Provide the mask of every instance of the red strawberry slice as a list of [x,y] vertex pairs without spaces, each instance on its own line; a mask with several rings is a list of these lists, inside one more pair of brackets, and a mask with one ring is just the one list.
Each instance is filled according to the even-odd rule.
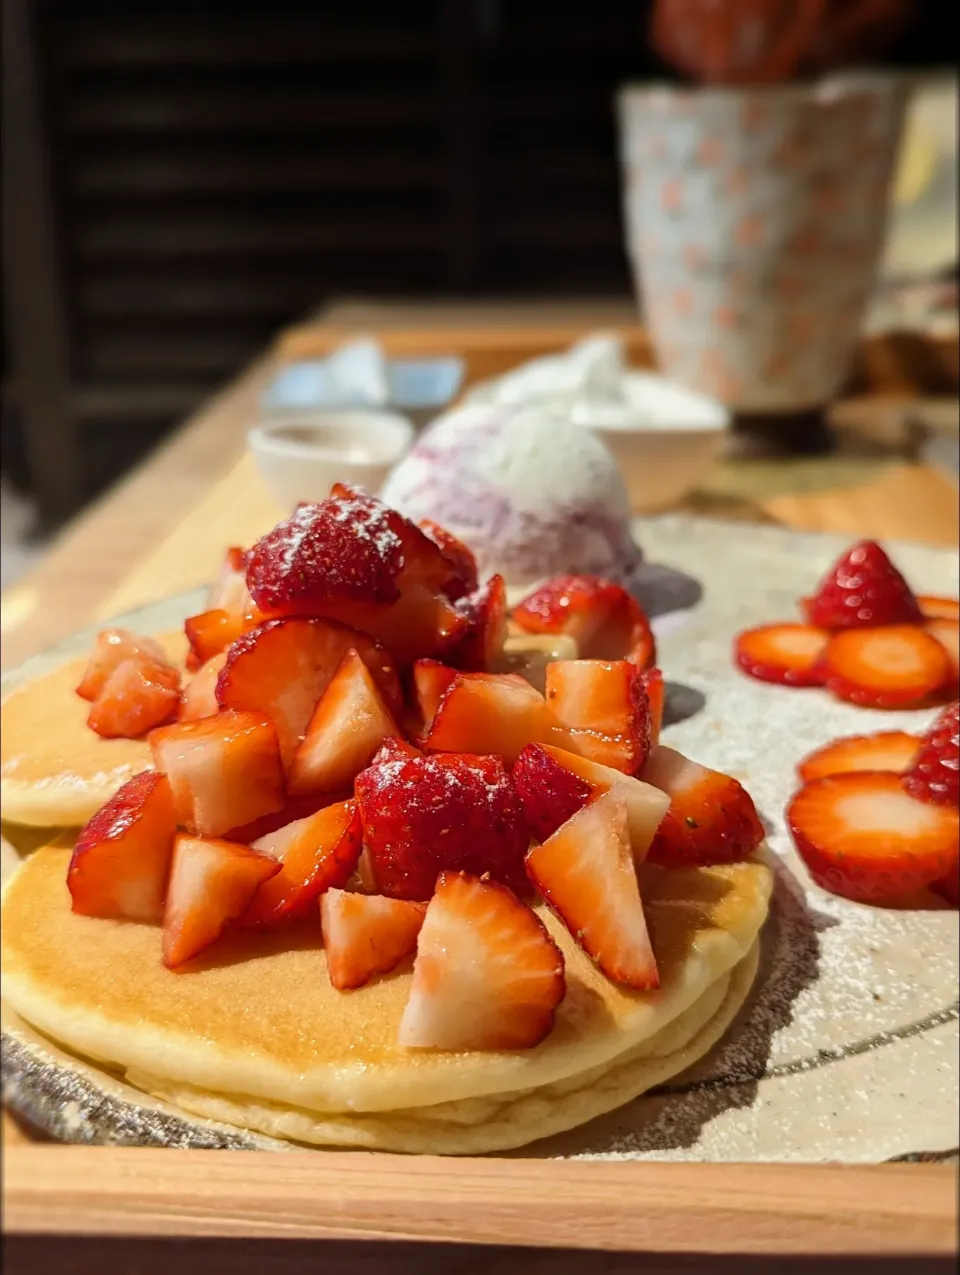
[[429,899],[441,870],[467,870],[483,876],[484,872],[522,891],[524,885],[523,858],[530,840],[518,798],[499,757],[439,754],[382,761],[358,775],[355,790],[363,825],[364,839],[372,858],[378,891],[391,897],[418,900]]
[[960,677],[960,621],[947,618],[927,620],[924,625],[925,631],[938,641],[947,654],[950,666],[950,673],[947,679],[947,684],[956,684]]
[[853,736],[839,739],[808,755],[798,766],[799,777],[805,782],[833,774],[861,771],[886,771],[901,773],[907,770],[916,753],[920,741],[918,737],[901,731],[890,731],[864,736]]
[[451,570],[451,578],[445,586],[446,595],[455,600],[476,590],[478,586],[478,572],[475,558],[469,547],[447,530],[431,520],[420,520],[418,525],[425,535],[436,544]]
[[120,663],[135,657],[145,657],[146,661],[161,666],[170,665],[166,652],[159,642],[151,638],[139,636],[128,630],[120,628],[109,628],[101,631],[97,636],[92,654],[76,692],[80,697],[92,702],[97,699],[110,675]]
[[950,659],[938,641],[918,626],[902,625],[838,632],[831,637],[823,656],[825,685],[836,697],[864,706],[879,708],[898,708],[920,703],[946,684],[950,674]]
[[351,800],[330,806],[264,836],[252,843],[252,849],[280,862],[281,870],[262,886],[243,917],[243,925],[250,927],[269,927],[288,919],[306,914],[323,892],[332,887],[345,887],[356,868],[360,856],[362,831],[356,803]]
[[213,609],[188,618],[183,625],[193,656],[202,664],[224,651],[246,631],[248,626],[242,614],[235,614],[222,609]]
[[399,729],[367,666],[354,649],[347,652],[334,676],[324,691],[308,724],[304,738],[294,754],[288,773],[288,790],[293,797],[351,788],[357,774],[368,765],[384,740],[400,735]]
[[236,615],[243,615],[249,606],[251,601],[246,584],[246,551],[235,546],[228,549],[217,579],[212,587],[207,600],[207,610],[223,610]]
[[343,793],[333,797],[328,795],[305,798],[289,801],[279,810],[260,817],[248,823],[229,830],[224,835],[225,840],[251,846],[256,841],[295,822],[316,814],[322,809],[337,803],[337,800],[349,800],[349,793]]
[[414,691],[416,698],[423,730],[427,732],[435,717],[445,693],[457,676],[457,671],[436,660],[422,659],[416,661],[413,667]]
[[466,623],[465,633],[446,654],[445,659],[460,669],[476,671],[490,670],[502,655],[507,632],[507,603],[506,586],[502,576],[494,575],[481,587],[458,601],[455,607]]
[[742,632],[735,638],[734,649],[736,662],[743,671],[757,680],[790,686],[815,686],[823,683],[822,669],[819,662],[827,645],[830,635],[827,631],[807,625],[789,623],[763,626]]
[[916,744],[916,751],[907,764],[903,785],[910,794],[919,800],[956,807],[960,799],[960,703],[954,703],[940,713],[926,734]]
[[592,800],[543,843],[529,851],[526,864],[529,877],[553,911],[608,978],[639,990],[658,988],[659,975],[646,924],[628,832],[626,807],[615,788]]
[[220,709],[216,696],[216,686],[219,674],[226,661],[227,653],[224,651],[210,659],[198,669],[181,693],[178,719],[182,721],[196,720],[205,717],[215,715]]
[[733,862],[747,858],[762,842],[765,834],[751,797],[735,778],[694,762],[674,750],[661,745],[654,749],[642,773],[643,781],[665,792],[670,797],[670,805],[649,848],[648,861],[668,867],[687,867]]
[[498,755],[511,764],[527,744],[534,742],[568,744],[568,733],[542,695],[517,674],[459,673],[447,690],[425,738],[425,747],[431,751]]
[[821,582],[813,598],[805,600],[807,618],[813,626],[826,629],[842,629],[919,623],[922,617],[917,601],[903,577],[877,543],[865,539],[851,547],[834,565]]
[[649,705],[639,669],[628,661],[577,660],[555,662],[546,668],[546,701],[558,718],[569,730],[570,739],[569,748],[596,762],[633,775],[640,770],[649,754],[651,725]]
[[918,595],[917,601],[924,619],[950,619],[960,621],[960,599],[929,595]]
[[396,671],[387,653],[366,635],[332,621],[313,618],[271,619],[245,634],[232,645],[217,684],[217,697],[221,707],[261,713],[276,723],[285,762],[289,762],[298,747],[319,700],[349,650],[355,649],[369,669],[389,704],[402,702]]
[[278,863],[245,847],[222,840],[203,839],[181,835],[176,838],[163,924],[163,962],[168,968],[176,969],[197,955],[219,938],[228,924],[242,915],[262,884],[281,869]]
[[862,772],[828,776],[808,783],[792,798],[785,815],[795,843],[815,882],[826,890],[852,900],[870,903],[896,904],[955,870],[960,842],[960,823],[956,809],[917,800],[904,790],[900,777],[892,773]]
[[651,746],[658,744],[662,727],[665,698],[665,687],[662,671],[655,666],[641,671],[640,681],[648,701],[650,720],[650,727],[649,731]]
[[409,999],[401,1021],[398,1040],[404,1047],[449,1050],[512,1050],[534,1047],[552,1031],[556,1007],[565,995],[564,958],[537,916],[502,884],[450,871],[441,873],[420,930]]
[[96,813],[79,834],[68,869],[67,882],[74,912],[91,916],[150,922],[160,922],[176,828],[176,818],[168,779],[154,772],[144,772],[129,781]]
[[331,887],[320,899],[321,922],[329,976],[333,986],[339,990],[350,990],[364,985],[374,976],[390,972],[415,950],[426,910],[426,903],[392,899],[384,896],[361,894]]
[[110,672],[88,714],[87,725],[103,738],[139,738],[177,714],[180,700],[180,672],[165,661],[160,663],[142,654],[121,661]]
[[276,730],[270,721],[259,715],[231,710],[203,719],[178,723],[152,731],[149,740],[156,769],[169,777],[179,823],[203,837],[218,837],[227,831],[282,808],[284,804],[284,781]]
[[576,639],[582,658],[609,660],[629,660],[642,668],[652,666],[656,659],[655,642],[648,618],[633,597],[618,584],[593,576],[562,576],[551,580],[540,586],[515,608],[511,618],[517,627],[529,633],[564,633]]

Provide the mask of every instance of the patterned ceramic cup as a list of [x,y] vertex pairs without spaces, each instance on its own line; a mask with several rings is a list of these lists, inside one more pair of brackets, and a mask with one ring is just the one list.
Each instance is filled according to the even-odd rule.
[[651,338],[666,374],[745,413],[790,413],[821,406],[835,394],[847,374],[879,259],[908,86],[902,78],[879,74],[835,78],[807,85],[726,89],[661,87],[625,88],[619,95],[627,245]]

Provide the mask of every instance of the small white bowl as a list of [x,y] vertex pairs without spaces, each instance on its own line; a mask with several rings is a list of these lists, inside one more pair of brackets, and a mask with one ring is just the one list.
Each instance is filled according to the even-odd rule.
[[413,443],[414,428],[409,418],[400,414],[370,409],[329,409],[298,413],[288,412],[262,421],[248,433],[248,442],[262,480],[282,510],[291,509],[297,502],[324,500],[335,482],[346,482],[376,494],[394,465]]

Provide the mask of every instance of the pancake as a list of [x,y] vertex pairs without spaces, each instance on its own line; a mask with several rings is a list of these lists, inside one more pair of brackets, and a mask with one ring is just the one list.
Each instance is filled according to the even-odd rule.
[[662,981],[658,992],[636,994],[604,979],[546,908],[537,909],[566,958],[568,990],[551,1035],[532,1051],[451,1053],[406,1050],[395,1044],[399,1022],[410,990],[410,962],[391,975],[345,995],[330,986],[316,922],[259,936],[228,937],[177,974],[160,963],[159,928],[83,917],[71,913],[65,879],[69,849],[47,846],[24,863],[5,890],[0,931],[4,998],[28,1023],[75,1053],[125,1073],[131,1083],[186,1110],[298,1141],[455,1153],[505,1149],[574,1126],[665,1079],[709,1049],[746,995],[755,967],[754,945],[767,913],[772,874],[759,862],[677,871],[645,867],[641,887]]
[[[85,724],[90,705],[74,693],[87,662],[85,658],[65,664],[11,692],[0,708],[0,813],[6,822],[42,827],[75,827],[83,824],[133,775],[153,765],[146,740],[102,739]],[[182,665],[188,647],[182,631],[163,635],[158,638],[174,661]]]

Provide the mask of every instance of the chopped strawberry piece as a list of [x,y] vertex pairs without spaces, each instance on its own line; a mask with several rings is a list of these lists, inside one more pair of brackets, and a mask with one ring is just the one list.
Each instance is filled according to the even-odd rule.
[[142,654],[121,661],[110,672],[88,714],[87,725],[103,738],[140,738],[176,714],[180,700],[180,672],[165,662],[156,662]]
[[925,631],[933,637],[943,648],[947,654],[950,666],[950,673],[947,679],[947,684],[956,684],[960,677],[960,621],[947,618],[941,618],[926,621],[924,625]]
[[[618,796],[626,805],[631,847],[636,863],[643,860],[670,805],[670,798],[659,789],[646,782],[557,747],[532,745],[523,751],[514,769],[513,776],[528,822],[540,840],[550,835],[590,799],[616,788]],[[560,798],[551,802],[550,797],[555,795]]]
[[251,848],[281,862],[281,871],[260,888],[243,918],[244,926],[268,927],[290,918],[305,915],[326,889],[346,886],[356,868],[360,854],[362,829],[355,801],[350,800],[326,807],[310,816],[287,825],[255,841]]
[[789,623],[763,626],[740,633],[735,640],[734,647],[736,661],[744,672],[757,680],[790,686],[814,686],[823,684],[823,675],[820,660],[830,636],[827,631],[807,625]]
[[864,540],[852,546],[829,571],[820,584],[813,598],[804,600],[808,620],[813,626],[829,630],[920,623],[922,616],[917,601],[903,577],[876,542]]
[[436,544],[451,570],[451,578],[444,588],[447,596],[455,600],[476,590],[478,586],[478,572],[475,558],[471,550],[460,540],[450,532],[435,522],[424,519],[417,524],[425,535]]
[[225,840],[248,845],[295,822],[316,814],[322,809],[337,803],[337,800],[348,800],[351,795],[345,792],[334,797],[328,795],[316,796],[289,801],[280,809],[258,818],[248,823],[229,830],[224,835]]
[[513,1050],[534,1047],[552,1031],[556,1008],[565,995],[564,958],[537,916],[502,884],[448,871],[441,873],[420,931],[409,999],[400,1026],[398,1042],[404,1047],[449,1050]]
[[649,990],[659,987],[659,975],[646,924],[628,832],[626,807],[615,788],[593,799],[541,845],[530,850],[526,863],[529,877],[553,911],[608,978],[639,990]]
[[294,797],[349,788],[358,773],[368,765],[384,740],[400,735],[399,729],[368,668],[355,650],[351,649],[345,655],[336,673],[323,692],[310,720],[304,737],[291,761],[288,777],[288,789]]
[[920,741],[918,737],[901,731],[890,731],[864,736],[855,736],[839,739],[808,755],[798,766],[799,777],[805,782],[832,774],[860,771],[886,771],[901,773],[907,770],[916,753]]
[[650,750],[650,709],[638,667],[627,661],[578,660],[557,662],[548,666],[546,672],[546,700],[560,721],[570,730],[570,749],[601,764],[610,766],[629,774],[635,774],[643,767]]
[[562,576],[546,582],[525,598],[512,612],[512,620],[519,628],[531,633],[564,633],[576,639],[582,659],[628,660],[642,668],[652,666],[656,659],[655,642],[648,618],[634,598],[618,584],[592,576]]
[[950,660],[943,647],[920,626],[903,625],[837,632],[830,640],[823,655],[826,687],[837,697],[864,706],[879,708],[903,707],[921,702],[946,684],[950,674]]
[[90,701],[96,700],[110,675],[120,663],[135,657],[144,657],[148,662],[162,666],[172,666],[163,647],[155,639],[139,636],[126,629],[109,627],[98,634],[92,654],[76,692],[80,697]]
[[792,798],[785,815],[796,846],[815,882],[826,890],[852,900],[870,903],[898,903],[956,869],[960,840],[960,823],[956,809],[917,800],[904,790],[900,776],[887,772],[859,772],[827,776],[808,783]]
[[176,838],[163,923],[163,962],[169,969],[177,968],[200,953],[218,939],[228,924],[242,915],[263,883],[280,871],[279,863],[246,847],[223,840],[203,839],[181,835]]
[[394,899],[383,896],[354,893],[331,887],[320,898],[321,922],[329,976],[333,986],[339,990],[347,990],[363,986],[374,976],[390,972],[415,950],[426,910],[426,903]]
[[387,760],[370,767],[357,777],[355,790],[364,830],[364,840],[371,853],[378,890],[391,897],[418,900],[430,898],[439,872],[445,869],[485,873],[522,890],[524,885],[523,858],[530,840],[518,799],[502,761],[497,756],[437,755]]
[[338,604],[330,610],[342,622],[371,635],[385,648],[399,665],[406,666],[419,658],[432,658],[444,656],[467,630],[467,622],[450,599],[418,582],[405,583],[401,597],[388,607],[355,602]]
[[165,892],[176,827],[176,818],[168,780],[155,772],[143,772],[129,781],[96,813],[79,834],[68,868],[67,881],[74,912],[90,916],[153,922],[162,919]]
[[916,599],[924,619],[950,619],[960,621],[960,599],[928,595],[919,595]]
[[665,701],[665,687],[662,671],[655,666],[642,671],[640,681],[647,698],[649,708],[650,724],[649,734],[651,746],[658,744],[662,727]]
[[235,614],[222,609],[207,611],[187,619],[184,625],[185,632],[192,652],[201,665],[224,651],[246,631],[247,626],[242,615]]
[[457,671],[436,660],[422,659],[416,661],[413,667],[413,675],[414,689],[420,717],[424,731],[428,731],[436,715],[444,695],[457,676]]
[[425,746],[431,751],[499,755],[511,764],[529,742],[568,744],[568,733],[542,695],[517,674],[466,673],[457,675],[446,692],[425,739]]
[[284,782],[276,729],[264,716],[231,710],[206,718],[167,726],[151,732],[149,739],[156,768],[169,777],[179,823],[203,837],[215,837],[284,806]]
[[219,712],[220,706],[216,697],[216,686],[220,671],[226,662],[227,652],[223,651],[206,662],[197,670],[181,693],[178,719],[182,721],[194,720],[214,715]]
[[242,548],[234,546],[228,549],[219,573],[207,600],[207,611],[222,610],[241,617],[247,609],[251,601],[246,584],[246,553]]
[[747,858],[762,842],[765,834],[751,797],[736,779],[693,762],[678,752],[661,745],[653,749],[641,779],[668,794],[671,802],[649,849],[648,861],[670,867],[685,867],[733,862]]
[[448,652],[444,658],[451,664],[463,670],[484,671],[491,669],[502,654],[507,631],[507,603],[506,586],[502,576],[494,575],[482,586],[457,602],[456,609],[466,622],[465,633]]
[[367,636],[332,621],[313,618],[272,619],[243,635],[231,648],[217,684],[217,699],[222,707],[262,713],[275,722],[284,759],[288,763],[297,749],[320,698],[349,650],[357,650],[390,704],[401,699],[396,671],[386,652]]
[[910,794],[919,800],[956,807],[960,801],[960,703],[954,703],[940,713],[926,734],[916,744],[916,751],[907,764],[903,785]]
[[406,759],[423,756],[423,752],[398,735],[391,738],[384,740],[380,748],[371,761],[371,766],[377,765],[381,762],[401,758]]

